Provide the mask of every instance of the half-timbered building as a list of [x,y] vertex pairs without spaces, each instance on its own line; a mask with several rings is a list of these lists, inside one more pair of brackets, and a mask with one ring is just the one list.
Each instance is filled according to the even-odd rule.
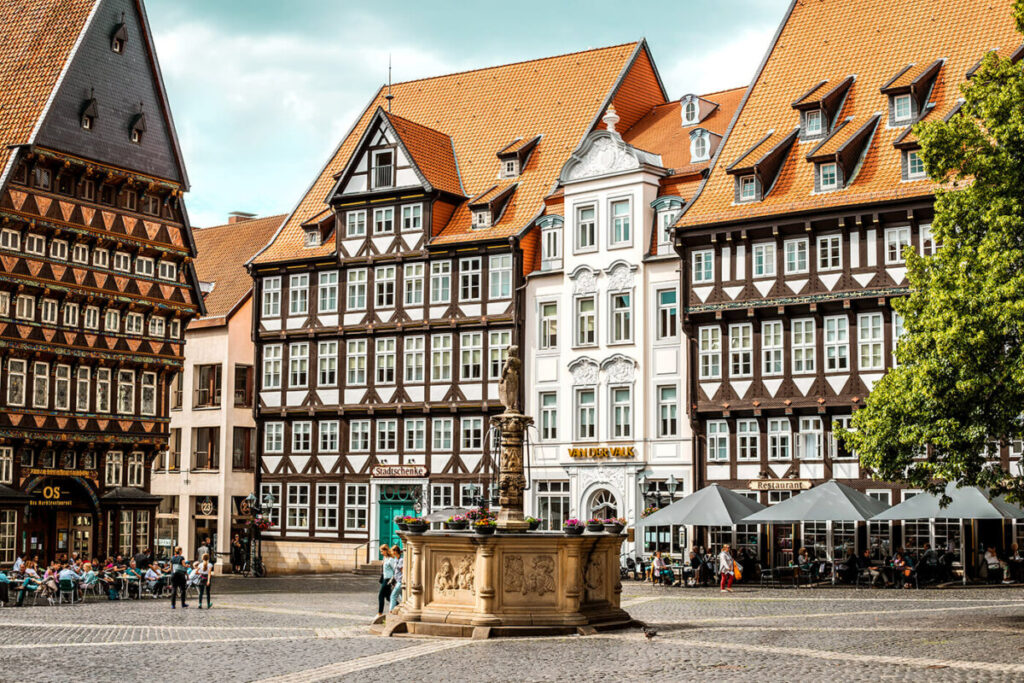
[[133,552],[149,544],[157,498],[148,493],[150,460],[166,446],[168,431],[168,381],[182,363],[182,329],[202,307],[191,261],[195,253],[182,197],[187,181],[143,5],[135,0],[5,0],[0,3],[0,73],[0,319],[0,567],[12,562],[16,553],[39,554],[40,560],[75,551],[85,556]]
[[[687,408],[699,444],[695,486],[713,483],[757,493],[762,503],[773,504],[804,488],[834,478],[893,504],[908,495],[898,486],[878,481],[832,438],[835,425],[845,425],[895,359],[893,352],[903,325],[890,303],[907,291],[905,250],[928,254],[936,248],[930,232],[935,185],[926,178],[911,125],[950,116],[959,108],[960,87],[987,50],[997,49],[1009,55],[1020,45],[1008,3],[865,0],[858,2],[793,2],[698,195],[678,222],[675,246],[682,258],[682,296],[688,358]],[[853,540],[853,524],[805,524],[801,534],[805,544],[839,547]],[[924,533],[906,533],[903,544],[947,546],[951,529],[925,526]],[[870,538],[855,541],[880,556],[888,549],[893,533],[887,524],[872,524]],[[785,562],[793,553],[787,538],[779,538],[773,560]],[[1010,448],[996,457],[1020,457]]]
[[[541,221],[541,246],[536,267],[528,278],[526,320],[527,410],[538,422],[531,456],[530,507],[548,529],[560,529],[565,518],[622,517],[633,526],[647,506],[692,493],[692,433],[680,410],[686,365],[678,318],[679,262],[672,245],[671,227],[703,178],[744,92],[743,88],[667,101],[659,90],[651,94],[659,98],[643,116],[624,121],[613,107],[603,117],[604,126],[589,135],[567,161]],[[666,527],[635,538],[637,551],[660,549],[681,552],[686,546],[686,531]]]
[[537,224],[567,156],[594,127],[613,96],[623,98],[616,106],[634,119],[650,109],[649,81],[654,76],[645,44],[637,43],[386,86],[379,91],[269,246],[251,262],[259,303],[256,317],[260,495],[273,497],[274,528],[265,534],[264,555],[270,569],[287,569],[296,565],[327,570],[348,564],[379,542],[396,542],[394,515],[476,504],[489,493],[495,474],[489,418],[501,410],[496,387],[509,345],[521,343],[523,277],[534,267],[540,234]]

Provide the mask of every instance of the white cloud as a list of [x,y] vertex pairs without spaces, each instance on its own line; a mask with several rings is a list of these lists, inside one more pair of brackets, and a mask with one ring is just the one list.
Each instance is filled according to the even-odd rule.
[[665,65],[659,67],[670,97],[679,97],[688,93],[702,94],[747,85],[752,79],[768,48],[776,26],[745,27],[728,39],[714,42],[706,49],[699,47],[693,48],[685,55],[675,60],[666,60]]

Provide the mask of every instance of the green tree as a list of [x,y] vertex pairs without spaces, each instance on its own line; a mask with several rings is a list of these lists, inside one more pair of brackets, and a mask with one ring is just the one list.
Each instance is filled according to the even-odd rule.
[[[1019,64],[989,52],[972,79],[961,86],[963,105],[948,121],[921,122],[914,126],[929,177],[943,184],[936,197],[932,229],[939,246],[935,256],[921,257],[907,249],[909,295],[893,301],[893,308],[904,317],[905,332],[896,351],[898,366],[884,376],[852,421],[852,430],[839,435],[845,446],[859,453],[862,463],[886,480],[901,481],[939,493],[946,481],[963,480],[1024,501],[1024,473],[1015,465],[1009,472],[985,459],[986,446],[1024,439],[1024,155],[1024,72]],[[1018,29],[1024,34],[1024,0],[1016,0],[1013,10]],[[917,460],[926,451],[926,460]]]

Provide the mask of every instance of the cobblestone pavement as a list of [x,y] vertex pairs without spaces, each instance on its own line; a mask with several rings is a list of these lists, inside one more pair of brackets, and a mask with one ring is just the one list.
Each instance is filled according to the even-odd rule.
[[366,628],[375,608],[375,579],[340,574],[336,576],[256,579],[222,578],[215,584],[214,610],[170,610],[166,600],[110,601],[92,599],[83,605],[0,609],[0,681],[66,681],[70,677],[99,682],[163,678],[174,672],[213,681],[487,681],[750,680],[767,681],[861,679],[952,681],[1018,681],[1024,679],[1024,588],[922,590],[785,589],[767,590],[739,587],[730,596],[711,589],[670,589],[625,582],[622,603],[634,615],[659,631],[651,641],[636,629],[593,636],[483,642],[371,636]]

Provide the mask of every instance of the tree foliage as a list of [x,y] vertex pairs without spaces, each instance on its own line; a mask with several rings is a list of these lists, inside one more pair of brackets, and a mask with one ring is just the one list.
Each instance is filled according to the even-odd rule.
[[[973,77],[961,87],[963,105],[949,120],[917,123],[915,130],[929,177],[943,185],[937,193],[932,231],[939,246],[936,255],[922,258],[907,248],[909,295],[892,301],[894,309],[904,317],[905,333],[897,348],[898,366],[884,376],[840,438],[882,479],[904,482],[939,493],[948,480],[984,486],[1024,501],[1024,473],[1017,464],[1008,472],[986,456],[986,448],[1024,438],[1024,159],[1024,72],[1019,64],[989,52]],[[1014,15],[1019,30],[1024,33],[1024,0],[1015,0]]]

